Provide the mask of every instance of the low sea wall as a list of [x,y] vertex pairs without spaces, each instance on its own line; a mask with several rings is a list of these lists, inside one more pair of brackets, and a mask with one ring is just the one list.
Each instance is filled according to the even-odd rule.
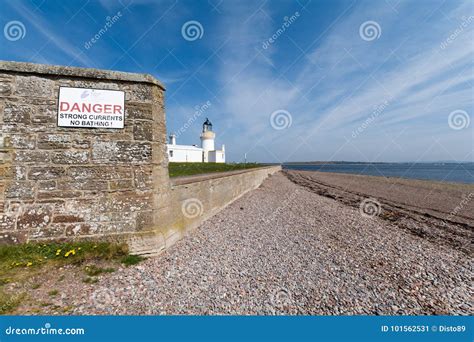
[[129,244],[131,251],[137,254],[154,255],[169,247],[200,225],[206,220],[249,191],[258,188],[267,177],[281,170],[281,166],[271,166],[248,170],[233,172],[228,172],[171,179],[171,183],[168,204],[157,211],[157,224],[154,230],[131,236],[129,240]]

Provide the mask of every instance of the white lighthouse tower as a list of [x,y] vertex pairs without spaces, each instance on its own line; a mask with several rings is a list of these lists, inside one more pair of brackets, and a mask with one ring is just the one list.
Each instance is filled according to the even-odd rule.
[[209,162],[209,152],[215,150],[215,134],[212,130],[212,124],[207,117],[206,120],[203,124],[202,132],[200,136],[201,142],[201,146],[203,150],[203,161],[205,162]]
[[201,141],[201,146],[203,150],[203,162],[210,162],[225,163],[225,151],[223,146],[222,150],[215,150],[215,138],[216,134],[212,131],[212,124],[207,117],[206,120],[203,124],[202,132],[200,137]]
[[169,143],[167,144],[168,160],[171,162],[204,162],[225,163],[225,147],[223,144],[221,150],[215,150],[215,139],[216,135],[212,129],[212,124],[207,117],[203,125],[202,132],[200,136],[201,142],[201,149],[195,145],[177,145],[176,140],[176,135],[172,133],[169,137]]

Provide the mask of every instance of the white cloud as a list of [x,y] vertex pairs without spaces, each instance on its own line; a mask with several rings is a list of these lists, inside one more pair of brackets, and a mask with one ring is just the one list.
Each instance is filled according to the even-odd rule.
[[[263,144],[269,147],[278,159],[322,159],[335,154],[351,160],[355,150],[346,143],[345,137],[371,114],[375,106],[388,100],[389,104],[373,125],[353,143],[373,158],[384,144],[392,145],[379,130],[383,129],[395,136],[405,128],[410,128],[398,143],[403,146],[404,150],[388,148],[386,159],[399,160],[417,159],[431,138],[406,139],[417,136],[416,129],[423,128],[424,132],[436,132],[447,127],[444,117],[459,106],[473,109],[472,86],[472,62],[474,55],[472,38],[474,24],[468,27],[443,51],[439,46],[443,39],[460,24],[459,14],[469,15],[464,3],[451,10],[442,21],[435,16],[443,17],[445,13],[436,11],[436,4],[424,6],[402,3],[396,12],[385,3],[371,3],[369,8],[364,3],[342,19],[324,36],[319,45],[304,58],[298,61],[301,71],[294,80],[275,79],[280,70],[273,70],[273,63],[268,63],[254,50],[260,40],[272,31],[266,15],[255,14],[254,19],[260,22],[259,28],[252,24],[235,26],[233,20],[229,21],[223,18],[223,26],[228,29],[233,46],[226,55],[231,61],[221,68],[220,77],[226,86],[223,90],[225,111],[245,122],[246,128],[241,150],[258,148],[261,159],[275,160],[274,156],[254,144]],[[293,127],[283,132],[274,132],[266,119],[274,109],[287,108],[293,115]],[[360,24],[367,20],[377,20],[382,28],[382,37],[370,43],[360,39],[358,29]],[[456,147],[445,141],[448,150],[460,158],[469,156],[469,143]],[[445,135],[469,140],[469,134],[451,131],[447,129]],[[277,59],[279,51],[273,51],[267,58]],[[441,159],[451,159],[438,149]],[[324,153],[316,147],[324,143]]]

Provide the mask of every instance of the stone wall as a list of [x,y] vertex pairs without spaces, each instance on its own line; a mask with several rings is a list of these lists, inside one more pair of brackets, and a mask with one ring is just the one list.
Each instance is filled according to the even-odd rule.
[[[277,171],[280,167],[261,168],[243,172],[228,173],[204,177],[200,176],[176,180],[171,184],[168,174],[168,162],[166,150],[166,130],[163,100],[164,88],[155,78],[145,75],[100,70],[9,62],[0,62],[0,123],[1,127],[0,146],[0,243],[19,243],[31,241],[89,239],[107,239],[127,242],[132,253],[154,255],[171,245],[205,220],[246,192],[259,186],[268,175]],[[125,124],[123,129],[73,128],[58,127],[57,121],[59,86],[125,91]]]
[[134,252],[140,254],[154,255],[169,247],[200,225],[206,220],[249,191],[258,188],[267,177],[281,170],[281,166],[273,166],[241,171],[220,173],[209,175],[202,175],[172,179],[171,189],[167,203],[164,207],[158,208],[155,213],[157,225],[153,231],[146,232],[142,231],[129,239],[129,245]]
[[[0,140],[0,242],[21,242],[45,239],[122,234],[153,228],[153,211],[156,195],[168,188],[167,163],[165,149],[166,133],[163,100],[164,87],[151,76],[90,69],[48,66],[24,63],[0,62],[0,122],[2,129]],[[60,86],[118,90],[125,91],[125,129],[105,129],[67,128],[57,127],[57,100]]]

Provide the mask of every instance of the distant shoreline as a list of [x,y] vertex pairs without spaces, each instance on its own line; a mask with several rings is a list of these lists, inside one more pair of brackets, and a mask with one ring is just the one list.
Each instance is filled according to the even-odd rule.
[[453,183],[474,184],[474,163],[378,163],[334,162],[328,163],[320,162],[316,163],[312,162],[306,163],[291,163],[282,164],[283,170],[293,170],[336,173],[342,174],[353,175],[380,176],[378,177],[410,179],[427,180],[448,183]]
[[355,165],[353,164],[360,165],[383,164],[474,164],[474,162],[450,161],[445,161],[423,162],[362,162],[340,161],[313,161],[309,162],[286,162],[282,163],[283,167],[285,165],[325,165],[342,164]]

